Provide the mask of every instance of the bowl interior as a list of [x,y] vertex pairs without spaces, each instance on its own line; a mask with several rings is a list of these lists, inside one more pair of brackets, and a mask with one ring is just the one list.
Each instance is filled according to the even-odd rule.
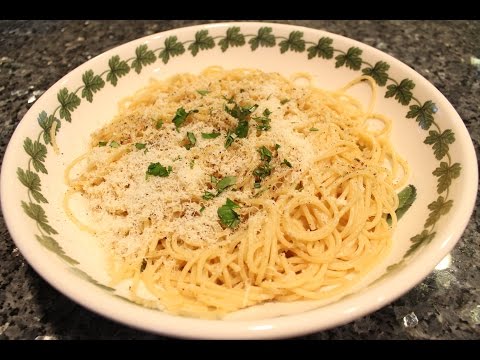
[[[259,23],[229,23],[178,29],[140,39],[111,50],[80,66],[51,87],[27,113],[15,132],[7,149],[1,175],[2,206],[9,229],[18,247],[33,267],[55,287],[86,307],[109,317],[143,329],[187,337],[273,337],[299,334],[348,322],[393,300],[422,280],[455,244],[464,229],[473,208],[478,178],[475,155],[469,135],[458,115],[442,94],[416,72],[388,55],[361,43],[336,35],[316,30],[286,25]],[[372,75],[379,85],[375,111],[393,118],[392,141],[397,150],[408,162],[412,170],[410,181],[417,189],[417,199],[401,220],[394,235],[392,251],[358,286],[355,293],[329,304],[314,302],[259,306],[233,314],[221,322],[176,317],[130,303],[127,299],[128,281],[113,289],[109,287],[104,256],[95,238],[80,230],[68,219],[62,208],[63,194],[67,189],[63,176],[66,165],[86,150],[91,133],[111,120],[116,113],[119,100],[147,84],[151,78],[163,79],[178,73],[197,73],[213,64],[228,68],[255,68],[288,76],[298,72],[306,72],[312,75],[315,85],[328,90],[335,90],[364,73]],[[57,141],[60,153],[55,155],[48,135],[53,122],[60,124]],[[365,103],[372,95],[367,85],[359,84],[350,92]],[[83,204],[79,201],[71,205],[81,210]],[[207,45],[200,46],[202,38]]]

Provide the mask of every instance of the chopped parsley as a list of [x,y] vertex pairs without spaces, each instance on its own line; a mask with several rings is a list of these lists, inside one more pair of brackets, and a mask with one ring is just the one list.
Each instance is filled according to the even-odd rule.
[[314,127],[313,127],[308,130],[312,131],[319,131],[319,129]]
[[225,148],[227,148],[231,146],[236,138],[238,137],[235,133],[230,130],[227,132],[226,139],[224,145]]
[[214,139],[221,135],[222,134],[218,133],[212,132],[214,133],[201,133],[202,138],[207,139]]
[[275,144],[275,150],[278,150],[281,146],[279,144]]
[[163,120],[161,119],[159,119],[156,123],[155,127],[157,128],[155,129],[159,129],[162,128],[163,124]]
[[146,144],[142,143],[135,143],[135,147],[139,150],[146,149]]
[[216,183],[216,188],[218,191],[217,197],[221,192],[222,192],[228,187],[233,185],[236,184],[237,178],[234,176],[228,176],[226,177],[225,177]]
[[257,103],[256,105],[239,106],[238,104],[234,103],[235,104],[233,108],[231,109],[230,109],[226,106],[225,105],[225,109],[230,115],[239,120],[246,120],[248,116],[254,112],[258,107]]
[[[240,106],[234,102],[233,97],[227,101],[234,104],[233,108],[229,108],[226,104],[224,107],[225,111],[233,117],[238,120],[238,124],[233,133],[240,138],[246,138],[248,135],[249,126],[248,125],[248,119],[251,114],[258,108],[258,105],[254,105]],[[233,142],[235,138],[231,139],[231,135],[230,138],[228,133],[227,135],[227,139],[225,143],[226,148],[230,146]],[[231,131],[228,132],[231,133]]]
[[168,177],[171,172],[172,172],[172,168],[171,166],[165,167],[158,162],[156,163],[151,163],[148,167],[147,171],[146,172],[146,176],[150,175],[155,176],[164,177]]
[[252,118],[257,122],[256,128],[260,131],[267,131],[271,129],[271,128],[270,124],[271,120],[268,116],[272,113],[271,112],[270,110],[266,108],[263,113],[263,116],[261,117],[256,117]]
[[190,162],[190,169],[193,169],[194,167],[195,161],[193,158]]
[[263,146],[256,150],[260,153],[260,157],[262,162],[263,163],[253,170],[253,175],[255,176],[255,180],[254,187],[259,188],[262,180],[266,177],[270,175],[273,169],[270,165],[272,158],[272,154],[270,150],[264,146]]
[[[260,181],[266,177],[270,175],[271,173],[272,167],[271,169],[270,164],[266,163],[257,167],[253,172],[253,174],[255,177],[260,179]],[[259,181],[255,181],[258,182],[260,182]]]
[[197,92],[198,93],[202,96],[204,96],[211,92],[212,91],[206,90],[196,90]]
[[208,191],[205,191],[203,195],[202,196],[203,199],[206,200],[210,200],[214,198],[215,198],[216,195]]
[[188,116],[192,113],[196,113],[199,111],[197,110],[192,110],[187,112],[183,107],[181,107],[176,110],[176,113],[172,121],[175,125],[177,131],[178,133],[178,130],[183,124],[186,120]]
[[292,164],[286,159],[284,159],[282,163],[283,164],[289,167],[290,168],[292,168]]
[[216,210],[222,224],[228,227],[233,228],[237,227],[240,222],[240,218],[239,214],[235,212],[234,208],[239,208],[239,205],[233,201],[227,198],[226,203]]
[[246,120],[240,120],[237,127],[235,130],[235,134],[239,137],[237,138],[246,138],[248,135],[249,126],[248,125],[248,121]]
[[103,147],[107,145],[108,142],[106,141],[99,141],[98,145],[99,147]]
[[261,184],[257,182],[254,183],[254,188],[260,188],[261,186]]
[[272,154],[271,151],[264,146],[263,146],[259,148],[258,151],[260,154],[261,160],[264,161],[270,162],[272,158]]
[[201,213],[203,213],[204,209],[205,211],[205,206],[202,206],[199,211]]
[[211,192],[207,191],[206,190],[202,196],[202,198],[206,200],[210,200],[218,196],[225,190],[229,187],[236,184],[237,178],[234,176],[227,176],[222,179],[219,179],[212,175],[210,177],[210,182],[214,185],[217,190],[217,193],[215,194]]
[[281,105],[283,105],[291,100],[287,99],[282,99],[280,102]]
[[120,145],[119,143],[115,141],[111,141],[110,146],[110,147],[114,148],[118,148]]
[[186,149],[189,150],[196,144],[196,139],[195,135],[191,132],[187,132],[187,140],[188,142],[185,146]]

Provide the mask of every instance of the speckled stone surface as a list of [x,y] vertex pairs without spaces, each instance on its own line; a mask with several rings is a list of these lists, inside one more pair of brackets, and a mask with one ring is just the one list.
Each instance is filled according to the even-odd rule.
[[[0,154],[2,158],[7,144],[16,126],[36,98],[63,76],[90,58],[125,42],[153,33],[178,27],[208,22],[202,21],[0,21]],[[480,232],[479,202],[477,197],[476,208],[465,232],[451,255],[451,265],[442,270],[436,270],[419,285],[398,300],[374,313],[349,324],[330,330],[306,336],[301,339],[480,339]],[[460,114],[472,136],[478,156],[480,143],[480,68],[471,64],[471,57],[480,58],[480,21],[280,21],[327,30],[364,42],[390,54],[409,65],[433,83],[450,101]],[[0,222],[0,339],[168,339],[122,326],[88,311],[59,293],[38,276],[25,261],[14,244],[1,217]]]

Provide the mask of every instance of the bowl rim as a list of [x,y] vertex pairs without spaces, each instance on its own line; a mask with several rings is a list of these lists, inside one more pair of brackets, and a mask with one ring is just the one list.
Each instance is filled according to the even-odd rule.
[[[92,290],[91,285],[84,281],[79,282],[71,273],[60,277],[55,266],[46,266],[44,254],[35,252],[31,245],[31,241],[24,236],[8,208],[13,195],[8,192],[11,179],[5,170],[15,164],[11,155],[14,151],[11,140],[4,153],[0,181],[1,207],[9,233],[23,256],[38,274],[57,290],[75,302],[96,313],[113,320],[138,329],[165,335],[187,338],[234,339],[282,338],[302,335],[342,325],[376,310],[392,302],[421,282],[452,249],[461,237],[469,221],[474,208],[478,186],[478,166],[466,166],[477,164],[475,151],[469,133],[459,115],[442,93],[431,83],[421,75],[399,60],[388,54],[362,42],[340,35],[323,30],[288,24],[264,22],[220,22],[211,24],[203,24],[172,29],[142,37],[116,46],[88,60],[69,72],[49,88],[41,98],[52,95],[52,89],[57,89],[71,76],[85,70],[100,59],[116,55],[120,48],[133,48],[134,44],[142,44],[159,36],[163,38],[181,32],[193,32],[202,29],[237,26],[268,26],[281,29],[297,30],[331,37],[368,50],[382,59],[387,60],[408,77],[425,85],[427,93],[434,93],[442,102],[442,109],[450,120],[464,155],[463,177],[465,189],[456,201],[462,204],[449,218],[445,232],[449,234],[443,241],[439,251],[434,254],[420,251],[411,264],[398,273],[392,274],[388,280],[370,287],[368,291],[350,299],[328,305],[331,313],[322,315],[321,323],[313,320],[321,308],[291,315],[261,320],[226,321],[222,320],[209,320],[181,317],[160,312],[158,316],[151,316],[152,310],[137,306],[138,311],[133,311],[133,305],[120,301],[98,289]],[[25,120],[35,115],[41,103],[40,98],[26,113],[15,130],[10,140],[17,137],[30,124]],[[414,263],[422,266],[410,266]]]

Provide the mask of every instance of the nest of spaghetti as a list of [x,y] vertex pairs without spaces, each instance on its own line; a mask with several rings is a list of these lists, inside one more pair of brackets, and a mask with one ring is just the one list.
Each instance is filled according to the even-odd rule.
[[[162,81],[154,80],[145,88],[121,102],[118,116],[93,134],[90,149],[68,167],[66,177],[69,188],[64,203],[72,220],[83,229],[96,234],[107,255],[112,286],[128,280],[131,300],[146,306],[161,308],[170,313],[203,318],[218,318],[240,309],[269,302],[291,302],[301,300],[324,300],[348,293],[371,269],[387,256],[397,222],[398,192],[405,184],[409,174],[408,165],[394,150],[390,141],[391,120],[374,112],[377,85],[370,77],[364,76],[335,91],[325,91],[314,86],[308,74],[296,74],[289,80],[279,74],[250,69],[225,70],[214,66],[197,75],[181,74]],[[81,221],[69,205],[70,197],[79,195],[84,199],[89,219]],[[365,105],[347,93],[352,86],[369,86],[371,101]]]

